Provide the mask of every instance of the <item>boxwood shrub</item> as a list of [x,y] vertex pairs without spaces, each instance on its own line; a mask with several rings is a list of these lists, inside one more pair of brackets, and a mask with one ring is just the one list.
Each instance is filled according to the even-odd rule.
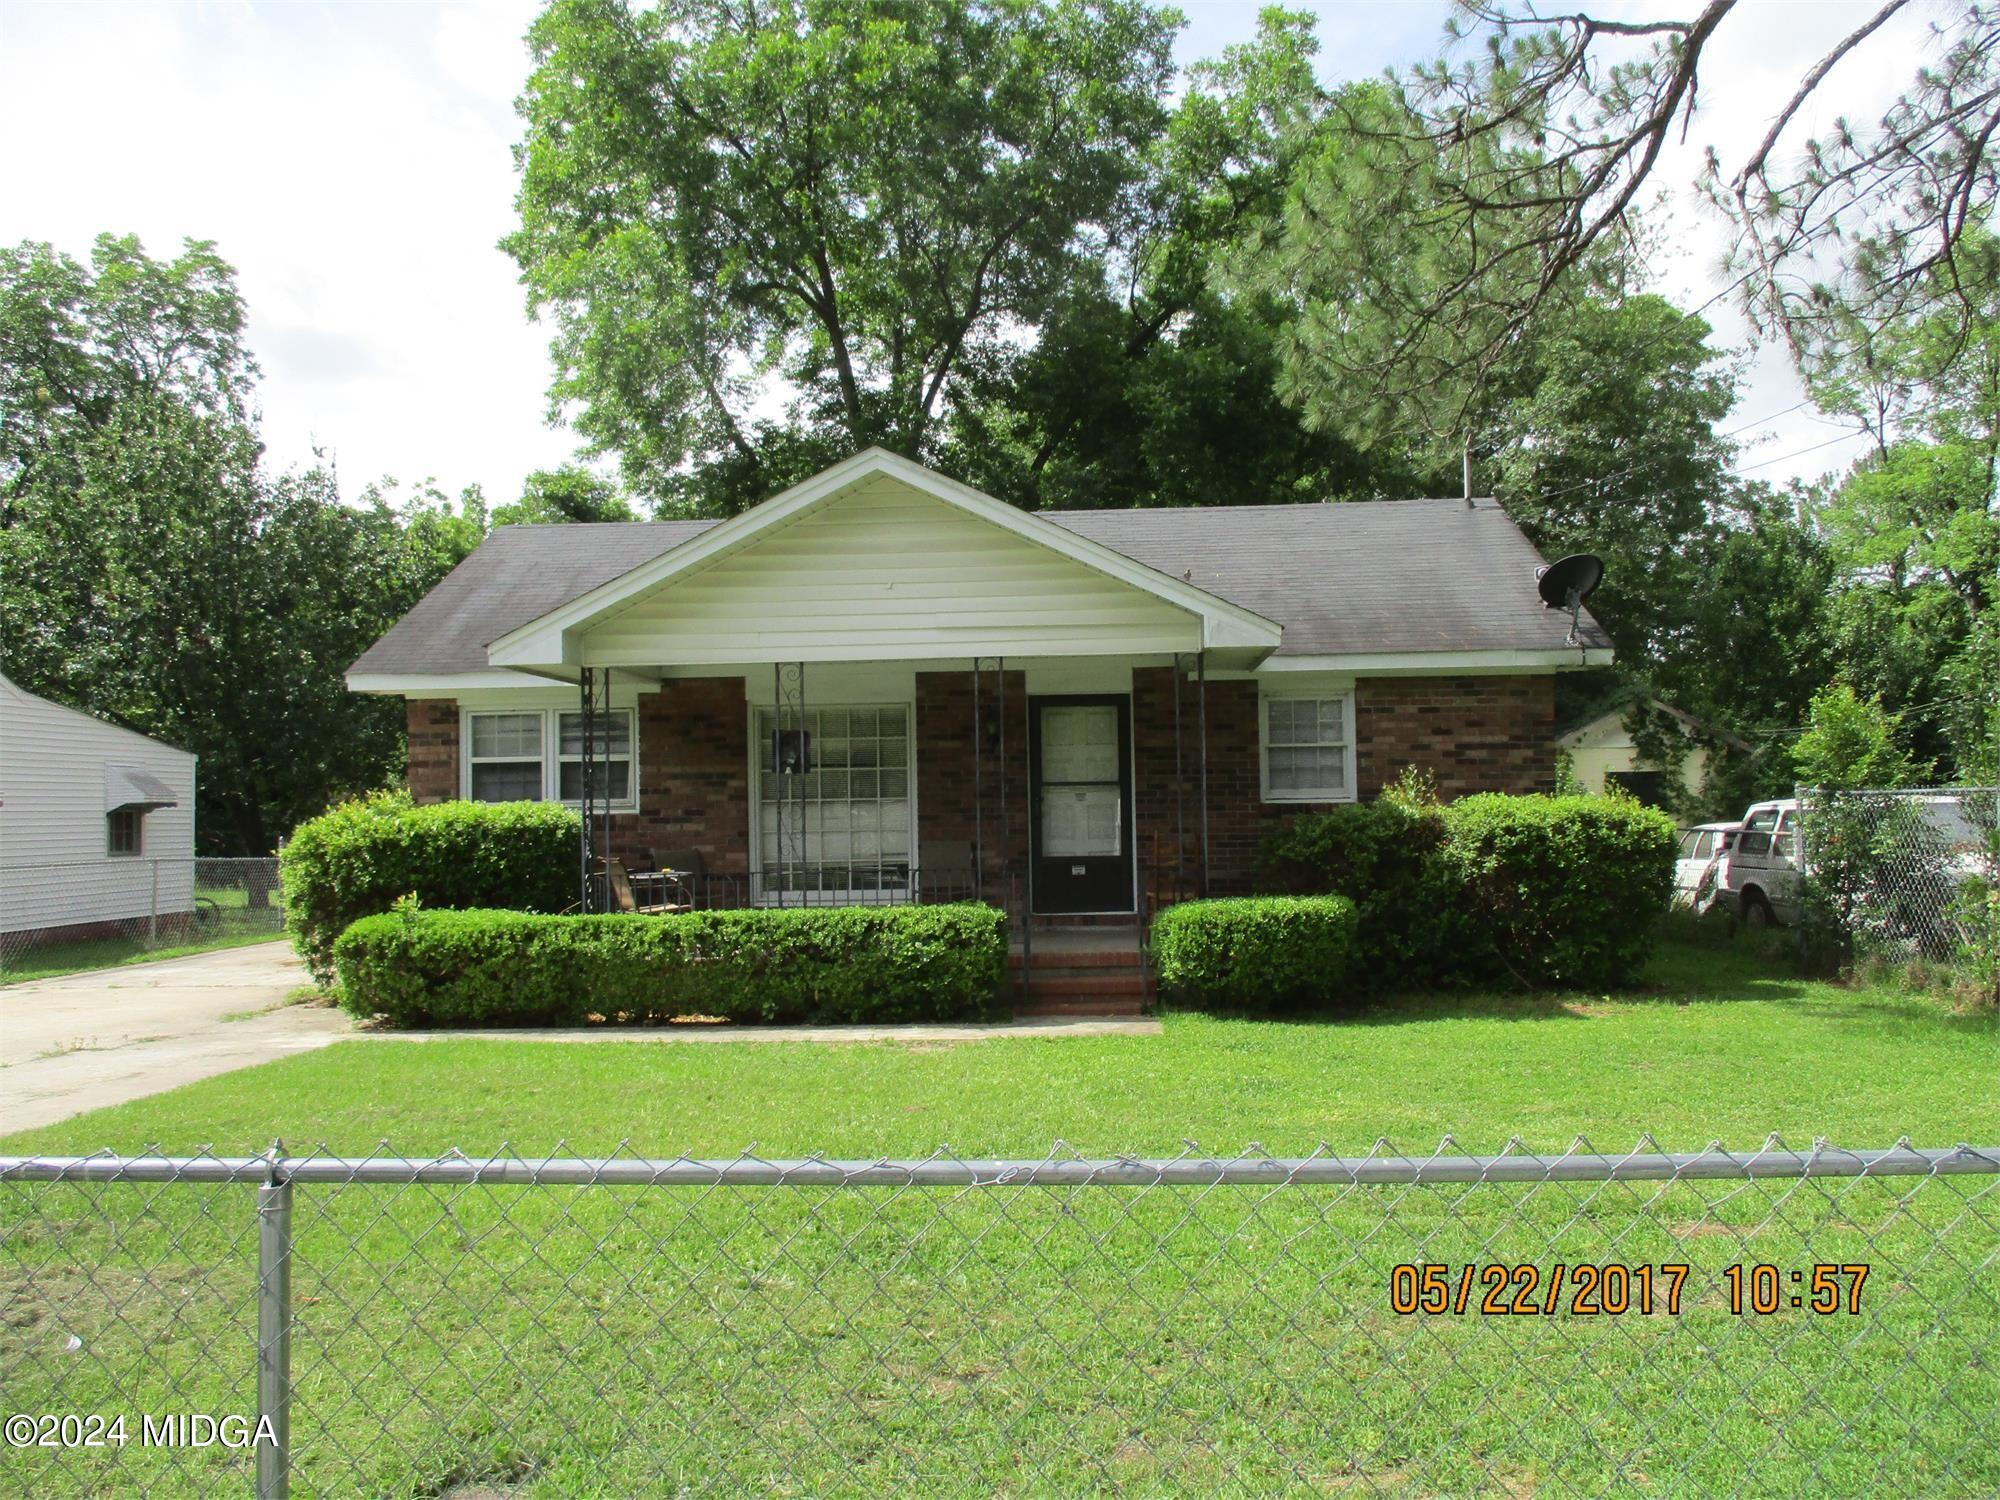
[[1676,828],[1667,814],[1626,797],[1477,795],[1451,802],[1444,810],[1446,833],[1439,855],[1473,917],[1474,953],[1529,986],[1593,987],[1623,983],[1634,975],[1649,955],[1672,889]]
[[1267,838],[1259,852],[1258,880],[1263,890],[1287,894],[1340,893],[1354,901],[1357,920],[1351,979],[1361,988],[1422,983],[1446,977],[1461,947],[1466,914],[1454,897],[1452,877],[1436,857],[1446,837],[1441,804],[1398,796],[1385,797],[1296,818]]
[[493,908],[555,912],[577,900],[579,824],[576,812],[556,804],[449,802],[419,806],[400,790],[344,803],[298,826],[280,853],[280,867],[286,927],[313,976],[324,985],[334,980],[334,944],[356,919],[385,911],[399,898],[413,894],[426,907]]
[[492,910],[424,910],[409,905],[354,922],[334,945],[343,1005],[358,1017],[383,1016],[396,1026],[579,1025],[593,1017],[651,1023],[687,1015],[717,1016],[740,1022],[816,1023],[978,1020],[995,1013],[1008,942],[1005,913],[979,904],[694,912],[672,915],[544,915]]
[[1161,992],[1175,1001],[1205,1007],[1280,1009],[1323,1003],[1340,994],[1353,950],[1356,924],[1355,905],[1343,897],[1330,896],[1222,898],[1185,902],[1166,908],[1154,921],[1151,936],[1152,957]]
[[1268,889],[1288,892],[1337,891],[1355,900],[1357,919],[1353,984],[1362,989],[1516,980],[1528,986],[1596,986],[1627,981],[1648,956],[1671,886],[1675,837],[1671,819],[1626,797],[1477,794],[1449,804],[1404,795],[1296,818],[1264,842],[1259,876]]

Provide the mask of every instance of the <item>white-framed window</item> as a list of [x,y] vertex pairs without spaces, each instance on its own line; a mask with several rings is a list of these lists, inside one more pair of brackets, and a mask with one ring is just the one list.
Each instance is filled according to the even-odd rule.
[[[781,889],[803,893],[808,900],[865,902],[908,890],[914,846],[913,709],[908,703],[808,708],[804,723],[809,770],[802,775],[772,770],[772,742],[777,722],[770,707],[753,709],[752,761],[759,868],[765,899],[776,899]],[[796,732],[796,720],[789,710],[784,718],[788,735]]]
[[469,800],[491,802],[543,799],[544,792],[545,740],[545,715],[540,711],[472,713],[467,716],[468,753],[465,795]]
[[[578,804],[582,790],[582,713],[562,709],[519,708],[469,711],[463,714],[463,796],[476,801],[555,800]],[[599,769],[597,790],[613,810],[634,810],[638,800],[635,762],[636,714],[632,708],[616,708],[597,726],[595,750]]]
[[1353,692],[1266,695],[1260,699],[1260,748],[1262,795],[1266,802],[1328,802],[1354,800]]
[[111,810],[107,815],[107,854],[116,857],[138,856],[142,850],[143,826],[143,809],[126,806]]
[[[614,806],[632,803],[632,752],[634,723],[631,711],[613,709],[608,717],[600,716],[594,732],[594,758],[596,762],[596,795]],[[566,802],[580,802],[583,788],[583,716],[576,712],[559,713],[558,775],[560,799]]]

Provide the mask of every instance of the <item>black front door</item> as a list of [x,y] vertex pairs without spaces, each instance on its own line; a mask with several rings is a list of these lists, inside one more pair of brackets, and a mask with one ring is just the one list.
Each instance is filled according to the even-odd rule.
[[1127,912],[1134,910],[1131,825],[1132,780],[1129,695],[1076,697],[1036,697],[1030,703],[1030,733],[1034,911],[1049,914]]

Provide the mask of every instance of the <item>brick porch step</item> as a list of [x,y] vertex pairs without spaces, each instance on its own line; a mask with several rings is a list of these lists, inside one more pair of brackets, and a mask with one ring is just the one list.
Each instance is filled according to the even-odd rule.
[[[1035,974],[1065,970],[1138,969],[1141,965],[1140,956],[1135,946],[1114,949],[1074,950],[1057,949],[1036,951],[1031,962]],[[1028,960],[1018,949],[1009,953],[1007,961],[1009,969],[1019,971]]]
[[1034,972],[1028,977],[1027,992],[1030,1000],[1041,998],[1076,998],[1136,996],[1143,1000],[1146,992],[1145,976],[1137,969],[1125,974],[1070,974]]
[[1099,997],[1031,999],[1026,1005],[1017,1004],[1013,1015],[1018,1019],[1053,1018],[1129,1018],[1144,1014],[1144,996]]

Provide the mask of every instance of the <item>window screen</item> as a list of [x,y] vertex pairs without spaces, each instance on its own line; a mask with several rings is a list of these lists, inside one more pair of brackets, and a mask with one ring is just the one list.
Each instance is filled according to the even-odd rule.
[[[808,708],[802,722],[809,735],[811,768],[802,774],[773,772],[769,752],[777,722],[769,709],[758,711],[755,745],[758,826],[764,891],[785,890],[864,901],[871,894],[907,890],[912,847],[910,711],[907,705]],[[788,731],[802,726],[789,710],[783,720]]]
[[1265,796],[1272,800],[1334,800],[1349,796],[1350,730],[1350,699],[1346,695],[1329,697],[1274,697],[1263,700],[1263,740]]

